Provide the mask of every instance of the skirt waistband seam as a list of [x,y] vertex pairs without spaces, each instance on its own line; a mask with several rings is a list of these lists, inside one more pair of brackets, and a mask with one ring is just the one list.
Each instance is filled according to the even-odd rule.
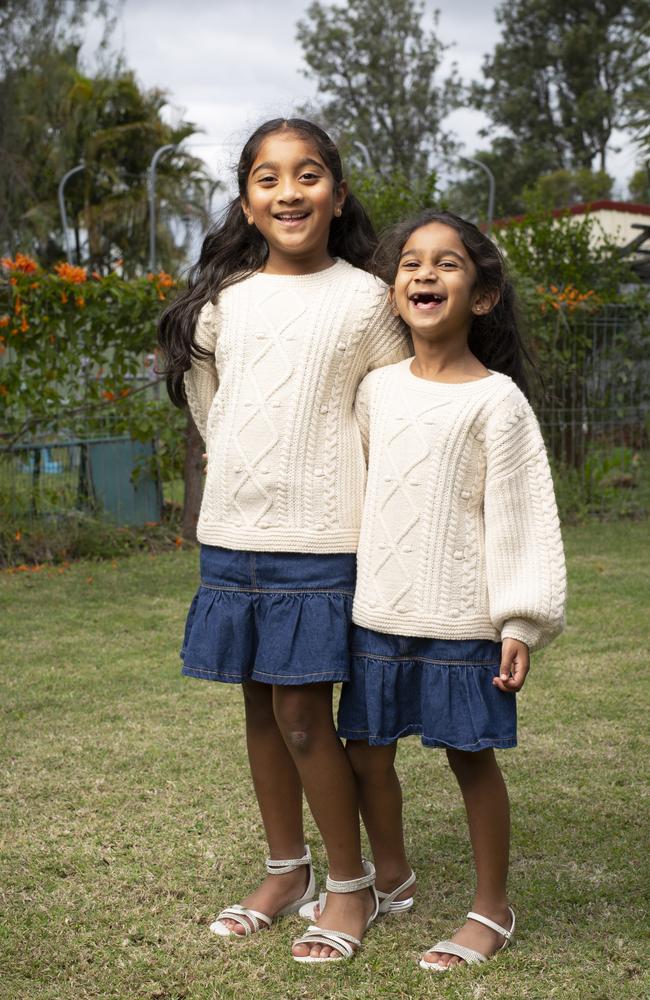
[[365,651],[352,650],[351,656],[363,657],[369,659],[380,660],[384,662],[408,662],[419,661],[436,665],[447,666],[451,665],[468,666],[480,666],[491,667],[500,665],[500,660],[484,661],[459,660],[451,658],[447,659],[434,659],[427,657],[416,655],[389,656]]
[[250,587],[240,586],[236,587],[224,585],[209,584],[201,581],[200,586],[206,589],[235,593],[280,594],[284,595],[299,594],[330,594],[353,597],[355,591],[329,588],[276,588]]

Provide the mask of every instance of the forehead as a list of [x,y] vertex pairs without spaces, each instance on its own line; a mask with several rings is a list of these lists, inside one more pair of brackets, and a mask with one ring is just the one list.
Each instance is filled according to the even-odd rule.
[[288,131],[269,134],[262,142],[254,159],[251,170],[259,163],[268,162],[276,163],[280,165],[289,165],[309,159],[315,160],[327,168],[323,158],[314,142],[297,133]]
[[438,250],[452,250],[467,259],[468,255],[460,237],[454,228],[439,222],[432,222],[415,230],[410,236],[402,248],[402,255],[410,251],[423,251],[430,252]]

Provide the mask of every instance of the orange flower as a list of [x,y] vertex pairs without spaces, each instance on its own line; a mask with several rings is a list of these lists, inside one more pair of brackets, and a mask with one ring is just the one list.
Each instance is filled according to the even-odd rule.
[[38,282],[34,282],[30,284],[30,289],[35,290],[33,289],[37,289],[40,287],[40,283]]
[[65,305],[68,301],[68,297],[66,292],[62,291],[60,294],[60,301]]
[[22,273],[29,274],[36,272],[39,268],[37,263],[30,257],[22,253],[18,252],[14,261],[10,258],[2,258],[0,262],[5,269],[15,271],[21,271]]
[[84,283],[87,279],[87,269],[83,267],[78,267],[65,262],[61,262],[56,265],[54,269],[60,278],[74,284],[79,284]]
[[76,302],[77,307],[81,309],[85,307],[85,300],[83,296],[77,296],[75,300]]
[[8,395],[8,391],[5,385],[0,384],[0,396],[6,397]]
[[5,316],[0,317],[0,328],[6,327],[8,326],[10,321],[10,317],[7,315],[3,315]]
[[115,393],[109,390],[104,390],[102,393],[103,398],[107,400],[107,401],[111,401],[115,399]]
[[123,398],[129,395],[129,389],[127,388],[122,388],[120,391],[119,395]]
[[17,279],[14,277],[13,277],[9,279],[9,282],[10,284],[15,286],[17,283]]
[[26,315],[23,315],[20,329],[22,333],[23,332],[26,332],[29,328],[29,323],[28,323]]
[[15,303],[14,307],[14,311],[17,316],[21,313],[23,306],[20,297],[17,297]]
[[20,541],[22,536],[20,530],[19,530],[15,532],[14,540],[16,541]]
[[178,548],[182,547],[183,543],[183,539],[182,538],[177,536],[175,539],[175,546]]

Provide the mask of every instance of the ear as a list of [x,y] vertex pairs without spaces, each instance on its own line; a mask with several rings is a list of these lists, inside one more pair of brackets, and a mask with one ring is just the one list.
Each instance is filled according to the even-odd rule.
[[334,194],[334,214],[337,218],[341,216],[345,201],[349,192],[349,189],[346,181],[342,180],[335,189]]
[[254,223],[253,216],[249,204],[246,199],[242,197],[240,200],[241,207],[247,223],[252,226]]
[[499,301],[500,296],[498,290],[487,291],[479,292],[475,298],[472,307],[472,313],[477,316],[486,315],[491,312]]
[[388,291],[388,298],[391,309],[394,316],[399,316],[399,311],[396,305],[395,298],[395,289],[394,285],[390,285]]

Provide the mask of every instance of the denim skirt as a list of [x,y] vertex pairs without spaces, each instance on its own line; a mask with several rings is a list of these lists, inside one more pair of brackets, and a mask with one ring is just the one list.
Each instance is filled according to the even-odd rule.
[[349,638],[356,569],[356,554],[317,554],[237,551],[202,544],[200,557],[201,583],[189,609],[181,654],[183,674],[203,679],[237,683],[247,681],[288,685],[348,680],[350,672]]
[[516,697],[514,693],[503,693],[491,683],[499,673],[501,644],[487,640],[446,640],[398,636],[353,626],[351,675],[341,692],[338,719],[338,733],[343,738],[364,741],[372,745],[388,745],[405,736],[417,733],[425,746],[452,748],[467,751],[478,751],[488,748],[507,748],[516,746]]

